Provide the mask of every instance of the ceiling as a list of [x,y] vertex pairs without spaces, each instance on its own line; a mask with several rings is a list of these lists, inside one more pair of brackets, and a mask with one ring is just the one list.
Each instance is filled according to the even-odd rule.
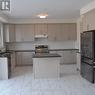
[[11,0],[11,7],[10,11],[6,12],[3,13],[7,14],[10,18],[37,18],[37,15],[41,13],[48,13],[49,16],[47,17],[50,19],[68,19],[75,18],[79,17],[80,11],[81,8],[92,1],[94,0]]

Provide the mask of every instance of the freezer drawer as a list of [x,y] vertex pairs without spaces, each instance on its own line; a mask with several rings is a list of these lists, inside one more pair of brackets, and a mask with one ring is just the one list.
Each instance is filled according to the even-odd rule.
[[84,63],[86,62],[81,62],[81,76],[86,79],[92,83],[94,83],[95,79],[94,78],[95,74],[94,76],[94,66],[92,66],[88,64]]

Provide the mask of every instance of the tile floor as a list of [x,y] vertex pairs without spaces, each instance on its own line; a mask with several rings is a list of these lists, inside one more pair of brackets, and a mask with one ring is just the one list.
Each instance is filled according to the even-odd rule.
[[7,80],[0,81],[0,95],[95,95],[95,84],[92,84],[87,81],[80,76],[79,74],[80,73],[76,71],[76,65],[61,65],[61,78],[59,79],[34,79],[33,76],[32,67],[17,67],[14,72],[11,79]]

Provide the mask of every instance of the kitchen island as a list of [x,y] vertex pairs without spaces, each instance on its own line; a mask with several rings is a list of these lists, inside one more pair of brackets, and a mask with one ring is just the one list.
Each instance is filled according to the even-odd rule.
[[37,53],[39,54],[34,54],[33,57],[33,71],[34,77],[35,79],[42,78],[47,78],[45,79],[50,78],[59,78],[60,76],[60,60],[61,56],[57,54],[51,53]]

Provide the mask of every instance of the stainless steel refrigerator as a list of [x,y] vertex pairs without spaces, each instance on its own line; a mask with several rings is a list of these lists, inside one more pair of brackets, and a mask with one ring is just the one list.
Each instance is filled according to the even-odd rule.
[[95,81],[95,30],[89,30],[91,31],[86,31],[82,33],[81,34],[81,76],[86,79],[92,83],[94,83]]

